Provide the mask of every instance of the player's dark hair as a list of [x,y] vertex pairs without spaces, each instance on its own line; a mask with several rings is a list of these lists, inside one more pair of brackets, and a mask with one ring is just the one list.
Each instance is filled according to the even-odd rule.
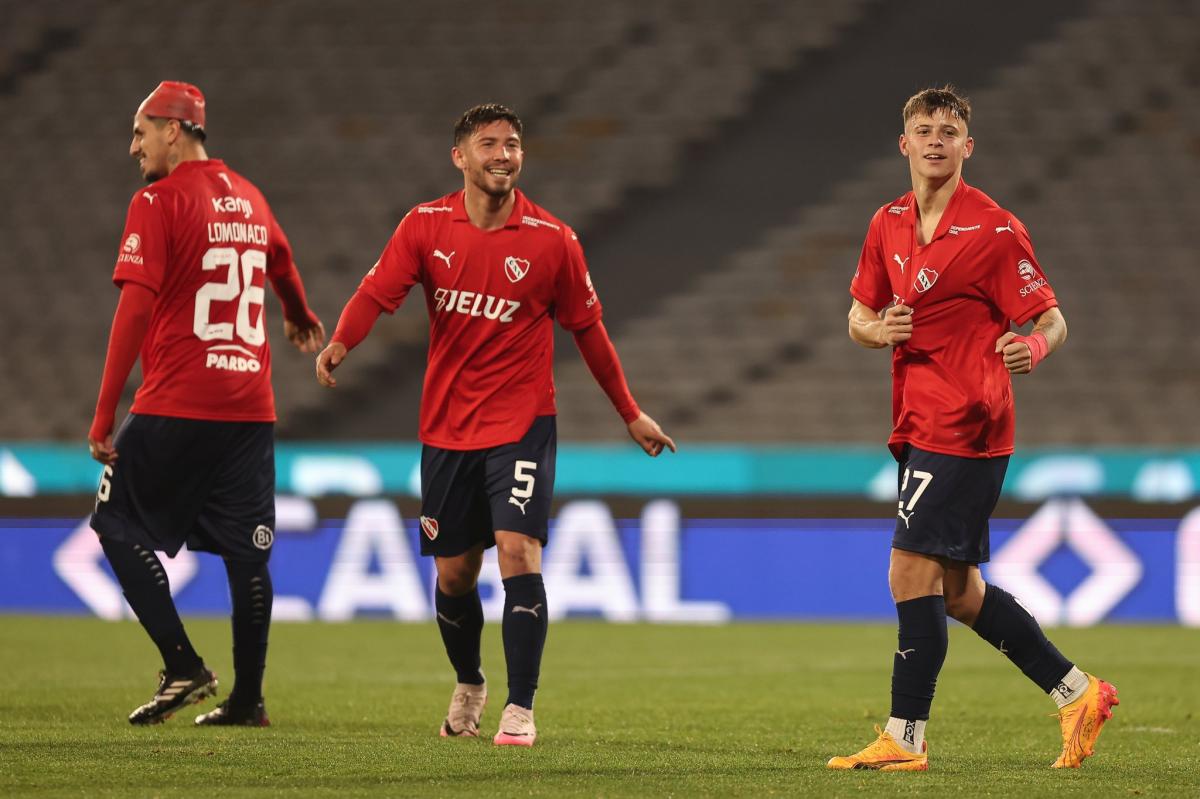
[[908,99],[903,108],[902,123],[905,127],[911,118],[918,115],[932,116],[935,111],[944,110],[965,124],[970,123],[971,108],[969,99],[959,94],[957,89],[951,83],[939,88],[929,87],[918,92]]
[[[202,127],[188,120],[178,120],[182,132],[201,142],[206,141],[206,133]],[[171,119],[171,117],[162,117],[148,116],[147,118],[159,128]]]
[[464,112],[457,122],[454,129],[454,143],[456,147],[463,139],[467,138],[477,130],[497,121],[506,121],[511,124],[518,136],[522,135],[523,127],[522,122],[513,110],[503,105],[494,103],[476,105]]

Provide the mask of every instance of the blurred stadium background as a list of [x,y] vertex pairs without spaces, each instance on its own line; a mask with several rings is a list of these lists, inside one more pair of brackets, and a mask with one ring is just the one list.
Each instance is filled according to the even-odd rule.
[[[311,301],[328,328],[408,207],[461,185],[447,158],[454,118],[477,101],[507,102],[528,126],[523,189],[579,230],[614,338],[638,400],[681,443],[680,455],[639,460],[567,337],[558,338],[560,457],[557,523],[547,568],[557,612],[625,620],[723,620],[731,618],[890,618],[884,575],[896,483],[885,447],[890,407],[887,356],[858,349],[846,336],[847,288],[871,212],[909,187],[895,144],[902,101],[922,86],[953,82],[973,99],[976,151],[964,175],[1025,221],[1070,324],[1070,342],[1030,378],[1018,379],[1018,448],[995,529],[990,578],[1007,584],[1047,622],[1162,621],[1200,625],[1200,516],[1192,512],[1200,469],[1198,337],[1193,335],[1200,198],[1200,1],[1180,0],[896,4],[879,0],[646,0],[396,3],[335,0],[196,1],[168,6],[148,0],[0,0],[0,277],[0,330],[11,353],[0,378],[0,612],[125,612],[83,522],[98,472],[84,447],[117,294],[109,281],[127,200],[140,181],[126,154],[132,110],[161,78],[194,81],[208,95],[209,149],[260,185],[292,241]],[[429,617],[429,566],[413,556],[415,433],[426,340],[423,304],[412,301],[356,351],[336,393],[318,390],[309,361],[276,345],[281,545],[275,555],[279,618]],[[186,554],[174,562],[174,587],[185,612],[224,612],[221,568]]]

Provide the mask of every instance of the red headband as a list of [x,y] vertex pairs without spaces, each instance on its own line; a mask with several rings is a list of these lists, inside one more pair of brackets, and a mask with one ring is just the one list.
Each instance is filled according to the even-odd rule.
[[188,83],[173,81],[163,81],[139,106],[138,113],[148,116],[175,119],[190,122],[203,130],[205,124],[205,98],[197,87]]

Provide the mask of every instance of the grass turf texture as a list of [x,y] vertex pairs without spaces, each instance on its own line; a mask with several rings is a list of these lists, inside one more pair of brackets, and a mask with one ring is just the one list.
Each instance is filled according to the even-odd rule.
[[[497,624],[485,629],[484,669],[493,679],[481,740],[445,740],[436,736],[453,684],[435,626],[385,623],[275,625],[265,691],[273,728],[198,729],[191,719],[215,701],[188,708],[160,727],[132,728],[125,715],[154,691],[157,656],[137,624],[70,618],[1,617],[0,796],[687,796],[947,796],[1196,796],[1200,791],[1200,709],[1194,682],[1200,670],[1200,634],[1174,627],[1106,627],[1050,633],[1065,654],[1119,686],[1121,701],[1093,756],[1078,772],[1049,769],[1061,746],[1053,704],[1001,656],[963,627],[954,626],[930,726],[931,769],[928,773],[828,772],[823,765],[830,755],[851,753],[874,738],[872,724],[886,720],[894,629],[883,625],[743,624],[720,627],[673,627],[572,622],[551,625],[536,712],[541,736],[533,749],[490,745],[504,699],[504,668]],[[189,620],[192,639],[221,679],[220,700],[232,686],[228,625],[221,620]]]

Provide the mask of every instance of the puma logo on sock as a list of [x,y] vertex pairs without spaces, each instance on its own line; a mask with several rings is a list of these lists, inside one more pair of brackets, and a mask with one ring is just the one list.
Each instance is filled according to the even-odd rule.
[[524,612],[531,614],[536,618],[539,618],[538,609],[542,607],[542,603],[538,603],[533,608],[529,608],[522,606],[514,605],[511,612],[513,613]]
[[916,652],[916,648],[912,648],[908,649],[902,650],[897,650],[896,654],[900,655],[903,659],[907,660],[907,654]]
[[456,628],[461,628],[461,622],[465,617],[465,615],[461,616],[456,619],[452,620],[442,613],[438,611],[437,615],[438,619]]

